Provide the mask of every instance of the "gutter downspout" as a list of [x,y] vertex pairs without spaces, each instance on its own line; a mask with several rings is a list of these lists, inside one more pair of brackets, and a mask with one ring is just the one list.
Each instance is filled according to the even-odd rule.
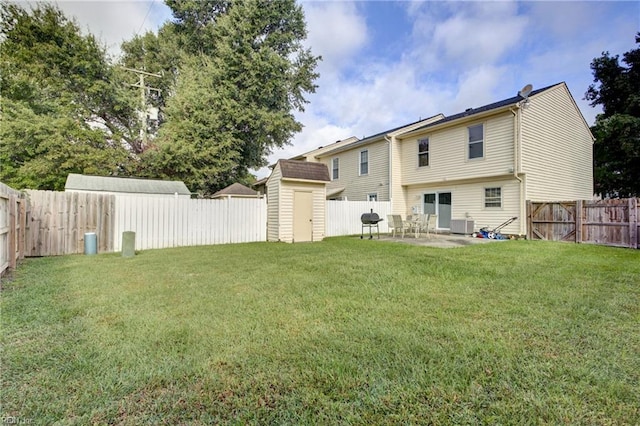
[[391,214],[393,214],[393,203],[392,180],[392,166],[393,162],[392,148],[395,138],[393,135],[391,141],[386,134],[383,139],[388,143],[389,147],[389,152],[388,159],[389,157],[388,170],[388,192],[389,200],[391,207]]
[[526,234],[524,227],[526,219],[523,214],[526,210],[524,207],[524,186],[523,179],[519,177],[519,161],[521,142],[521,112],[522,112],[519,102],[515,107],[515,111],[512,107],[510,110],[514,117],[514,140],[513,144],[514,150],[514,156],[513,177],[519,181],[519,203],[520,219],[519,234],[522,235]]

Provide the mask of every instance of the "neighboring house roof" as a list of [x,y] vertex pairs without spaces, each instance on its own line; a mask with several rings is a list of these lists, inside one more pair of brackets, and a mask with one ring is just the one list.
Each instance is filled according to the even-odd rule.
[[327,190],[326,197],[331,197],[336,195],[344,191],[345,189],[345,187],[339,187],[331,190]]
[[[513,97],[489,104],[476,108],[469,108],[463,112],[446,117],[442,120],[436,121],[414,129],[417,132],[430,127],[439,126],[446,123],[462,119],[485,112],[498,109],[516,104],[526,99],[519,94]],[[562,82],[532,91],[527,97],[531,97],[564,83]]]
[[255,197],[259,195],[257,191],[251,189],[239,183],[233,183],[225,188],[216,192],[212,196],[212,198],[218,198],[227,196],[246,197]]
[[265,177],[261,179],[256,181],[251,184],[252,187],[255,187],[266,184],[268,177]]
[[441,122],[444,117],[441,113],[428,118],[419,120],[415,122],[396,127],[359,140],[355,140],[354,142],[344,145],[339,146],[334,149],[321,152],[316,155],[317,158],[328,156],[364,145],[368,144],[374,141],[381,139],[386,136],[393,136],[401,134],[406,131],[412,131],[421,123],[430,123],[434,122],[437,123]]
[[297,179],[317,181],[330,181],[329,172],[327,166],[322,163],[318,163],[294,160],[286,160],[282,159],[277,161],[279,162],[283,180],[284,179]]
[[93,176],[77,174],[69,174],[66,181],[65,190],[108,192],[131,193],[160,194],[168,194],[191,195],[191,193],[182,181],[169,181],[146,179],[113,177]]
[[343,146],[348,145],[359,140],[357,137],[353,136],[346,139],[339,140],[329,145],[325,146],[321,146],[316,149],[304,153],[291,158],[291,160],[305,160],[311,156],[316,157],[325,152],[334,150]]

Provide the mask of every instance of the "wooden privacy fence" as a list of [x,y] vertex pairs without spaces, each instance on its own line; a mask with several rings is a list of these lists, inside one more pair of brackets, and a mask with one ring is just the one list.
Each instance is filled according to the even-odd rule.
[[533,239],[590,243],[623,247],[638,248],[639,231],[638,199],[585,200],[554,202],[527,202],[527,238]]
[[18,260],[24,258],[25,251],[26,213],[26,202],[24,194],[11,188],[4,184],[0,183],[0,277],[8,270],[15,268]]
[[80,253],[84,253],[84,234],[90,232],[97,233],[98,252],[109,252],[114,251],[113,225],[114,221],[115,195],[89,193],[63,192],[28,190],[29,207],[27,217],[27,234],[26,256],[49,256]]

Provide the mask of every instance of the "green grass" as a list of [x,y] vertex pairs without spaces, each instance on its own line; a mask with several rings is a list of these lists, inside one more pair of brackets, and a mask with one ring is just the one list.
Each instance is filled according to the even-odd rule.
[[32,259],[21,265],[12,281],[3,283],[1,307],[2,417],[14,416],[38,424],[211,424],[638,424],[640,407],[640,251],[587,245],[516,241],[441,249],[347,238],[332,238],[320,243],[294,245],[265,243],[144,251],[129,259],[116,254]]

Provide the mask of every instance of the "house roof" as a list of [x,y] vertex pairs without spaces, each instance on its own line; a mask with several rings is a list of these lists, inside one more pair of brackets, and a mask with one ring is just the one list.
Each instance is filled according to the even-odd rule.
[[282,159],[278,160],[283,178],[287,179],[297,179],[317,181],[330,181],[329,172],[327,166],[322,163],[318,163],[295,160],[286,160]]
[[[444,119],[424,125],[413,130],[416,132],[428,128],[442,125],[442,124],[466,118],[478,114],[489,111],[494,110],[513,105],[525,99],[519,93],[518,95],[496,102],[476,108],[469,108],[463,112],[446,117]],[[565,83],[561,82],[539,89],[533,91],[527,96],[530,97]]]
[[331,190],[327,190],[326,197],[330,197],[338,194],[344,191],[345,189],[345,187],[339,187]]
[[343,146],[348,145],[359,140],[356,136],[352,136],[346,139],[339,140],[329,145],[319,147],[315,149],[298,155],[289,159],[294,160],[305,160],[309,155],[318,156],[325,152],[334,150]]
[[420,123],[427,122],[441,122],[444,115],[440,114],[435,115],[425,119],[421,119],[415,122],[396,127],[373,135],[359,140],[356,140],[346,145],[342,145],[330,150],[322,152],[317,155],[318,158],[331,155],[348,150],[352,149],[359,146],[367,144],[380,139],[388,135],[402,131],[414,130],[413,127]]
[[[251,186],[254,187],[266,184],[268,177],[264,177],[264,178],[258,180],[252,183]],[[273,168],[272,166],[271,168]]]
[[65,190],[91,191],[133,193],[160,194],[171,194],[190,195],[191,193],[182,181],[171,181],[131,178],[94,176],[77,174],[69,174],[66,181]]
[[213,194],[212,198],[215,198],[225,196],[239,196],[243,197],[250,196],[257,196],[258,192],[247,187],[239,183],[233,183],[225,188],[220,190]]

